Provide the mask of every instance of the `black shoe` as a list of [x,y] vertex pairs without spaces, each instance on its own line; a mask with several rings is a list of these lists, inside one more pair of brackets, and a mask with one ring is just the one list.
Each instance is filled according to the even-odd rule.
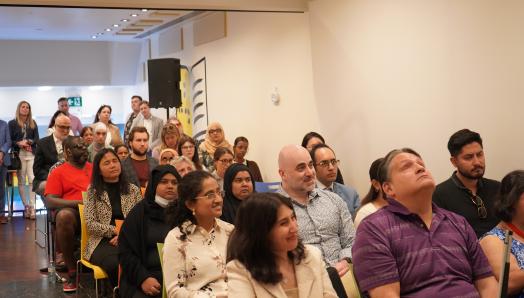
[[56,271],[59,272],[64,272],[62,273],[68,272],[67,266],[64,264],[59,264],[61,265],[57,265],[55,268]]

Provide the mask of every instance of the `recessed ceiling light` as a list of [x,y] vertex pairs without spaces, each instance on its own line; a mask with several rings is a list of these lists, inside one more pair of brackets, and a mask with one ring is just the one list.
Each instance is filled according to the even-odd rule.
[[117,24],[113,24],[113,27],[117,28],[118,27],[121,25]]
[[98,37],[96,35],[92,35],[91,37],[92,39],[96,39]]
[[122,19],[121,22],[128,22],[130,20],[126,19]]
[[139,15],[137,14],[131,14],[131,17],[137,17]]
[[140,11],[145,12],[149,11],[147,10],[149,9],[143,9]]
[[109,28],[106,28],[105,31],[107,32],[109,32],[113,29]]
[[49,91],[53,89],[53,87],[49,86],[41,86],[37,88],[39,91]]

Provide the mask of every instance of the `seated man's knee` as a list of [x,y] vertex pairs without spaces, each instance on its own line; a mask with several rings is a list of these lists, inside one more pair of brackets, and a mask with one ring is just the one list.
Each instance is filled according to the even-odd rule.
[[60,209],[56,215],[55,221],[56,221],[57,228],[65,227],[69,227],[74,228],[77,223],[76,224],[77,221],[75,211],[71,208],[62,208],[64,209]]

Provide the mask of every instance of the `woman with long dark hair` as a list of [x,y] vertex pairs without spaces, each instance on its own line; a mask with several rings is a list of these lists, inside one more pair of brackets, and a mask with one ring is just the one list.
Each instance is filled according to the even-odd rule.
[[15,118],[8,123],[12,147],[12,151],[17,153],[21,163],[21,168],[17,170],[17,174],[20,196],[25,207],[24,218],[35,219],[35,200],[36,196],[32,189],[32,185],[34,177],[33,169],[33,165],[35,157],[36,143],[39,139],[38,127],[32,116],[31,105],[26,101],[20,101],[17,107]]
[[319,249],[308,245],[304,246],[298,236],[298,227],[291,200],[277,193],[258,193],[253,195],[240,206],[235,222],[236,226],[228,245],[228,258],[227,268],[229,292],[227,297],[315,297],[338,297],[333,288]]
[[379,177],[379,172],[381,164],[385,158],[379,158],[372,163],[369,170],[369,174],[371,185],[367,195],[363,198],[361,202],[361,207],[357,211],[354,222],[355,228],[356,229],[362,220],[369,215],[375,212],[384,206],[389,205],[383,194],[381,185],[383,181]]
[[142,199],[139,188],[127,181],[126,176],[122,170],[121,163],[116,153],[113,149],[103,148],[96,155],[93,162],[93,171],[90,185],[87,191],[87,196],[84,200],[85,209],[84,213],[87,229],[90,236],[85,249],[82,253],[84,257],[92,263],[101,267],[108,274],[111,284],[115,287],[118,283],[118,248],[117,250],[118,237],[117,220],[124,220],[132,208]]
[[107,105],[101,105],[97,112],[92,126],[94,128],[95,123],[101,122],[106,125],[107,129],[106,145],[117,146],[115,145],[123,143],[122,139],[120,135],[120,131],[118,127],[111,121],[111,116],[112,110],[111,106]]
[[198,170],[206,170],[200,162],[200,160],[194,139],[186,135],[182,135],[178,143],[177,151],[178,151],[179,156],[184,156],[191,160],[194,164],[195,168]]
[[171,165],[164,165],[154,168],[145,192],[144,199],[135,206],[128,215],[119,234],[119,259],[122,270],[120,282],[120,297],[143,297],[150,296],[161,297],[163,280],[161,264],[157,248],[157,243],[163,243],[166,236],[172,227],[166,220],[166,210],[172,206],[176,206],[178,196],[177,187],[181,179],[178,172]]
[[224,205],[221,219],[232,224],[234,224],[235,217],[240,204],[250,196],[255,191],[255,181],[250,170],[246,165],[238,163],[233,163],[226,171],[224,177]]
[[210,173],[202,171],[195,171],[187,174],[181,181],[178,187],[179,201],[171,218],[174,227],[166,237],[163,252],[163,273],[168,297],[227,297],[227,280],[225,267],[227,242],[233,226],[217,218],[222,214],[223,194],[217,182]]

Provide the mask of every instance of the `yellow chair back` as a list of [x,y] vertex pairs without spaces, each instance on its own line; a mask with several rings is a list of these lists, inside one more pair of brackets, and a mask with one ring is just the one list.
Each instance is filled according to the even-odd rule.
[[350,266],[350,270],[344,275],[341,278],[342,283],[346,292],[348,298],[361,298],[360,292],[355,278],[353,272],[353,268],[354,267]]

